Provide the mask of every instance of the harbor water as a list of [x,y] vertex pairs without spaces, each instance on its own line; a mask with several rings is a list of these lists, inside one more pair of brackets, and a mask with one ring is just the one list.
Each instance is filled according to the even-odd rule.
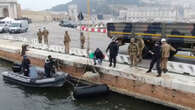
[[[0,74],[0,110],[174,110],[171,108],[160,105],[144,101],[122,95],[116,94],[117,93],[112,93],[108,96],[104,96],[96,98],[92,98],[79,100],[73,100],[72,95],[72,89],[73,89],[70,84],[65,84],[63,88],[31,88],[25,87],[18,85],[16,85],[12,83],[4,82],[2,77]],[[11,63],[7,62],[3,60],[0,60],[0,73],[4,71],[10,71],[11,69]]]

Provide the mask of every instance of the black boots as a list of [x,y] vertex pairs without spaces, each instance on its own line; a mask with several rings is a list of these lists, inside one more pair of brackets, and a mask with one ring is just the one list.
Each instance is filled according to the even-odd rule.
[[152,71],[150,70],[149,70],[145,73],[150,73]]
[[158,73],[157,77],[161,77],[161,73]]
[[151,69],[150,69],[145,73],[150,73],[151,71]]
[[160,71],[159,69],[157,77],[161,77],[162,71],[161,73],[161,69]]
[[[116,65],[115,63],[113,67],[114,67],[115,69]],[[110,64],[109,67],[112,67],[112,64]]]
[[[157,77],[161,77],[161,71],[158,71],[158,73]],[[151,72],[150,68],[146,73],[150,73]]]
[[163,72],[166,73],[169,71],[166,69],[162,69]]
[[113,67],[116,68],[116,64],[115,63]]

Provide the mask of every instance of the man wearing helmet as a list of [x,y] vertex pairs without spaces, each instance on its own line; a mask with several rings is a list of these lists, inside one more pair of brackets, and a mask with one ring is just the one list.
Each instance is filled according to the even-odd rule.
[[162,40],[161,38],[162,47],[161,45],[162,51],[161,57],[162,55],[161,64],[161,68],[164,73],[165,73],[169,70],[167,70],[167,65],[168,59],[170,56],[170,51],[176,51],[176,49],[174,48],[165,41],[167,40],[163,38]]

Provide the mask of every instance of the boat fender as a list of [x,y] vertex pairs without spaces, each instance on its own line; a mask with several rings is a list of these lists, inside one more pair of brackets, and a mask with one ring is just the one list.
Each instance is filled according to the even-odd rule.
[[91,85],[93,86],[88,86],[76,87],[74,88],[73,95],[75,99],[85,98],[96,97],[101,95],[105,95],[109,93],[109,87],[106,85]]

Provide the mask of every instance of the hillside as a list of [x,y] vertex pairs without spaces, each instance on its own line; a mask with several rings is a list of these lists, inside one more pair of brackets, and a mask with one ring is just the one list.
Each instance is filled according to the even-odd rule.
[[[113,11],[112,7],[114,6],[116,8],[117,8],[116,6],[125,5],[140,5],[142,2],[139,0],[91,0],[90,3],[91,9],[91,13],[93,14],[97,14],[101,13],[105,14],[109,14],[113,13]],[[87,12],[87,0],[72,0],[72,1],[66,4],[61,4],[54,7],[48,10],[53,11],[67,11],[68,9],[68,5],[72,4],[76,4],[78,6],[79,10],[80,10],[85,13]]]

